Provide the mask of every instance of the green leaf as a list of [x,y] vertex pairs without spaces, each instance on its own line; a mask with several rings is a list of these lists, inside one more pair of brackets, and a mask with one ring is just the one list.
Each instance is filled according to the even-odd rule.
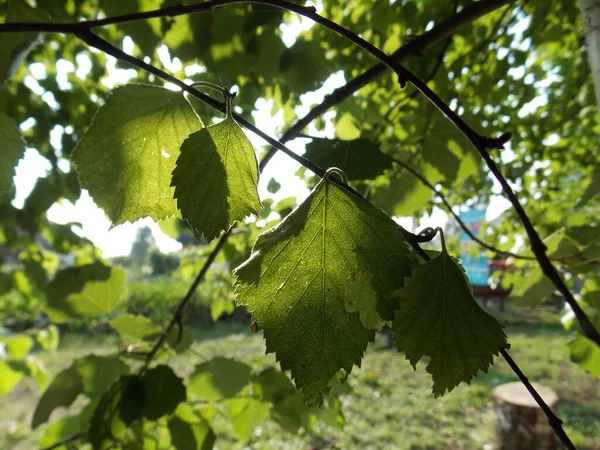
[[236,398],[225,401],[225,407],[228,413],[231,418],[231,422],[236,435],[241,442],[245,443],[249,441],[255,428],[267,419],[269,412],[269,405],[253,398]]
[[552,294],[556,289],[552,281],[545,276],[540,268],[536,266],[528,269],[521,275],[514,275],[517,277],[512,290],[510,296],[514,301],[515,305],[524,306],[532,306],[538,304]]
[[314,410],[310,409],[303,403],[302,398],[287,375],[272,367],[264,370],[254,377],[252,385],[254,394],[261,400],[272,403],[271,412],[271,418],[285,429],[291,431],[295,431],[299,428],[304,425],[307,418]]
[[433,376],[433,392],[436,397],[444,394],[446,390],[450,391],[462,381],[469,382],[480,370],[487,371],[488,366],[493,363],[493,355],[497,355],[499,348],[506,347],[507,339],[501,325],[490,315],[480,308],[473,296],[470,286],[462,267],[446,252],[445,244],[441,255],[414,269],[411,278],[406,279],[405,286],[400,292],[400,306],[392,325],[393,336],[399,350],[405,353],[414,368],[422,357],[429,356],[430,360],[426,370]]
[[584,205],[590,201],[595,196],[600,193],[600,169],[596,169],[592,175],[592,178],[584,193],[578,202],[577,206],[580,207]]
[[202,420],[197,423],[189,423],[184,421],[177,417],[174,417],[168,421],[168,428],[171,435],[171,441],[176,450],[212,450],[216,439],[216,436],[207,421]]
[[310,40],[298,39],[293,46],[287,49],[283,52],[279,61],[280,74],[293,91],[297,92],[298,95],[312,90],[317,87],[331,74],[328,62],[325,55],[325,50],[321,45],[320,40]]
[[18,384],[22,380],[26,373],[26,371],[22,370],[18,367],[16,367],[10,362],[0,360],[0,395],[5,395],[11,392]]
[[49,325],[46,329],[40,330],[36,337],[37,342],[48,352],[53,352],[57,349],[59,342],[59,333],[58,328],[54,325]]
[[344,307],[345,286],[363,273],[373,273],[372,288],[377,293],[378,309],[381,318],[391,319],[396,305],[389,295],[402,286],[403,278],[410,273],[409,250],[398,225],[371,204],[332,183],[328,178],[324,178],[317,185],[306,200],[279,224],[259,236],[249,259],[233,272],[237,275],[236,290],[238,304],[247,306],[259,327],[263,329],[268,352],[275,352],[283,370],[290,370],[297,387],[302,390],[304,400],[311,406],[319,405],[329,390],[329,380],[342,368],[349,374],[355,364],[359,364],[369,341],[374,339],[374,331],[363,328],[358,313],[349,314]]
[[230,299],[223,296],[219,296],[212,299],[211,306],[211,317],[214,323],[224,314],[232,314],[235,309],[235,303]]
[[267,187],[267,191],[271,193],[275,193],[278,192],[281,187],[281,185],[275,178],[271,178],[268,183]]
[[73,362],[71,367],[62,371],[55,377],[42,396],[37,406],[32,419],[32,429],[49,419],[51,412],[60,406],[70,406],[79,394],[84,394],[93,401],[101,396],[116,378],[128,372],[128,367],[118,359],[113,357],[104,357],[93,355],[89,355]]
[[47,287],[48,305],[46,311],[51,321],[59,323],[66,322],[73,318],[85,316],[93,316],[110,313],[119,302],[124,291],[126,274],[122,268],[107,266],[100,262],[68,268],[59,272]]
[[176,375],[171,368],[165,365],[160,365],[147,371],[142,378],[145,384],[146,398],[146,405],[143,416],[151,420],[155,420],[165,415],[170,414],[176,409],[177,405],[186,400],[186,389],[181,378]]
[[381,152],[377,143],[365,138],[361,138],[347,141],[336,139],[329,139],[313,138],[311,142],[306,147],[306,152],[304,156],[316,164],[325,169],[332,167],[339,167],[346,173],[349,180],[357,180],[372,179],[382,174],[387,169],[392,168],[393,158]]
[[33,415],[31,426],[33,430],[41,424],[47,421],[53,410],[61,406],[69,407],[79,394],[83,393],[84,388],[82,378],[80,374],[74,366],[73,366],[59,373],[53,380],[40,399]]
[[235,396],[239,392],[249,383],[251,370],[250,366],[235,360],[218,357],[207,362],[197,365],[193,373],[189,378],[187,384],[188,392],[195,394],[198,398],[208,401],[215,401]]
[[253,388],[253,392],[256,396],[265,401],[274,403],[281,400],[287,396],[296,394],[297,392],[293,384],[286,374],[277,370],[273,367],[269,367],[253,377],[252,384]]
[[377,306],[377,295],[371,286],[371,282],[373,278],[373,274],[369,273],[363,274],[362,272],[353,283],[348,286],[345,293],[344,304],[345,310],[349,313],[359,313],[360,321],[365,329],[380,329],[383,324],[383,322],[378,313]]
[[[2,33],[2,45],[0,45],[0,86],[2,86],[13,74],[24,60],[30,51],[39,41],[38,34],[29,32]],[[5,23],[16,22],[50,22],[51,18],[44,10],[37,8],[31,8],[24,0],[9,0],[8,7],[5,19]]]
[[40,447],[46,448],[55,445],[72,436],[79,433],[86,432],[89,425],[89,422],[95,408],[95,404],[89,404],[76,414],[76,415],[64,417],[48,425],[44,435],[40,442]]
[[571,361],[579,365],[584,370],[596,376],[600,377],[600,349],[596,344],[586,337],[580,334],[577,334],[576,338],[567,344],[570,354]]
[[113,384],[109,391],[107,391],[96,408],[90,422],[90,429],[88,435],[89,440],[94,450],[103,449],[124,437],[128,427],[136,420],[142,419],[145,406],[146,393],[144,383],[136,376],[123,376]]
[[144,217],[150,217],[157,221],[178,214],[176,202],[173,197],[174,189],[170,187],[171,175],[180,152],[180,146],[189,135],[201,128],[202,124],[181,92],[174,92],[160,87],[140,85],[127,85],[113,90],[97,113],[89,128],[73,151],[72,157],[78,171],[82,188],[87,189],[94,200],[105,212],[114,225],[135,221]]
[[23,335],[1,339],[4,344],[6,351],[9,357],[16,359],[22,359],[28,354],[31,349],[33,345],[33,341],[30,337]]
[[[2,144],[2,151],[0,151],[0,194],[7,192],[13,187],[13,177],[15,174],[15,167],[23,155],[25,149],[24,142],[22,138],[17,124],[8,116],[0,111],[0,141]],[[5,39],[11,34],[4,34]],[[0,50],[0,60],[1,56],[2,49]]]
[[357,123],[352,114],[348,113],[344,113],[337,119],[335,124],[336,132],[336,136],[343,140],[348,141],[354,140],[360,138],[361,133],[360,129],[356,125]]
[[73,365],[80,375],[83,383],[83,393],[92,400],[99,398],[112,384],[117,378],[129,372],[128,366],[118,358],[110,356],[99,356],[92,354],[79,359],[75,361]]
[[[478,171],[480,164],[480,158],[473,146],[457,127],[442,114],[434,108],[429,131],[422,142],[422,154],[425,161],[433,166],[443,177],[449,185],[455,181],[462,182]],[[471,124],[477,123],[479,119],[469,114],[463,114],[462,118]]]
[[258,166],[254,150],[250,142],[242,130],[232,117],[228,116],[225,120],[194,133],[183,143],[176,167],[173,172],[172,183],[175,188],[174,195],[183,217],[197,233],[210,240],[216,237],[235,221],[241,221],[250,214],[258,215],[260,204],[257,190]]
[[[161,30],[160,19],[146,20],[117,24],[117,27],[132,38],[146,56],[151,56],[161,39],[160,34]],[[104,12],[108,17],[116,16],[144,11],[160,9],[163,0],[130,0],[110,1],[103,1]]]
[[[409,217],[432,200],[434,195],[431,189],[424,184],[416,177],[411,173],[401,168],[399,175],[393,174],[388,177],[384,176],[378,178],[375,183],[375,187],[373,195],[373,203],[378,206],[391,215]],[[434,185],[444,178],[430,164],[425,164],[421,173],[428,181]]]
[[161,328],[154,324],[153,324],[151,320],[144,316],[138,315],[127,314],[115,318],[110,321],[111,326],[119,335],[123,339],[126,337],[137,340],[142,340],[156,335],[161,332]]
[[178,353],[182,353],[190,347],[193,342],[193,335],[190,327],[185,326],[184,325],[182,329],[178,328],[173,328],[171,332],[167,338],[167,344]]

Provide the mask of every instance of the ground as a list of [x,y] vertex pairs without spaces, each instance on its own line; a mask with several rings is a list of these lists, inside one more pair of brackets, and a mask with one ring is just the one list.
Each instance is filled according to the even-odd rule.
[[[237,443],[226,421],[217,422],[217,449],[298,449],[321,448],[362,449],[482,449],[492,442],[494,423],[492,391],[498,384],[518,380],[503,359],[498,359],[486,375],[482,373],[469,385],[462,385],[442,398],[435,399],[431,393],[431,378],[421,363],[415,372],[408,362],[392,348],[388,347],[386,335],[380,335],[368,350],[361,368],[354,371],[349,379],[353,391],[341,397],[346,423],[342,431],[324,425],[317,430],[316,435],[286,433],[275,423],[266,423],[255,430],[253,440],[246,446]],[[586,373],[570,362],[565,344],[571,335],[563,329],[556,314],[540,309],[506,313],[499,318],[506,328],[512,348],[510,353],[530,379],[555,389],[560,395],[559,415],[565,422],[565,429],[579,449],[600,450],[600,380]],[[191,350],[178,357],[173,365],[181,375],[187,373],[199,362],[218,355],[244,360],[258,368],[275,363],[272,355],[264,357],[264,343],[259,334],[249,334],[247,325],[221,324],[207,330],[196,330],[196,339]],[[25,382],[9,395],[0,399],[0,448],[25,450],[34,448],[43,431],[42,427],[32,433],[27,426],[40,393],[34,382]],[[63,338],[59,352],[54,355],[40,355],[50,372],[55,373],[69,363],[71,358],[90,352],[108,352],[116,342],[115,336],[88,337],[71,335]]]

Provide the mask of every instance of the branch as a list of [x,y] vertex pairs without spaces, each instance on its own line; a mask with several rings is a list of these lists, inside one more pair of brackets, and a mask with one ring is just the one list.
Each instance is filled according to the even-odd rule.
[[[314,7],[305,7],[282,0],[252,0],[253,3],[268,4],[299,13],[339,33],[370,53],[398,75],[401,86],[409,81],[452,121],[475,146],[500,182],[523,221],[532,241],[533,252],[541,251],[551,269],[550,276],[554,270],[560,284],[562,282],[546,255],[544,246],[513,192],[487,151],[487,148],[501,148],[510,136],[505,134],[496,139],[489,139],[479,135],[463,121],[432,91],[413,74],[376,47],[337,24],[317,14]],[[70,31],[90,45],[131,63],[177,85],[190,94],[223,112],[223,105],[166,73],[122,52],[90,31],[89,21],[88,28],[77,26],[83,24],[73,24],[77,29]],[[200,283],[232,230],[233,225],[221,238],[209,256],[204,266],[190,287],[189,291],[180,304],[169,325],[148,356],[142,370],[144,371],[165,341],[175,325],[181,323],[182,316],[197,287]],[[504,349],[500,349],[504,357],[548,417],[551,426],[564,444],[570,449],[575,448],[562,429],[561,421],[555,416]],[[238,121],[262,137],[275,147],[281,150],[315,172],[310,166],[322,170],[304,158],[296,155],[280,143],[269,137],[240,117],[236,117]],[[237,0],[220,0],[188,7],[190,11],[195,6],[200,10],[207,10],[213,7],[242,2]],[[128,20],[137,20],[153,17],[152,12],[139,14]],[[109,18],[96,22],[96,26],[117,23]],[[545,273],[548,269],[542,256],[535,253]],[[417,242],[416,246],[426,260],[430,259],[420,248]],[[176,6],[172,10],[186,10],[185,6]],[[31,31],[62,31],[37,29]],[[77,434],[68,439],[78,438]],[[538,237],[539,243],[535,241],[534,237]],[[417,241],[419,236],[412,235]],[[260,165],[265,168],[266,162]]]
[[[166,81],[171,82],[201,101],[217,110],[224,112],[225,105],[202,93],[175,77],[135,57],[129,55],[93,33],[89,30],[84,30],[75,35],[81,39],[89,45],[115,57],[147,71]],[[176,325],[180,325],[186,308],[211,265],[233,229],[235,228],[235,223],[219,240],[207,260],[178,307],[166,329],[149,353],[140,371],[145,371]],[[325,171],[307,159],[294,153],[280,142],[272,138],[253,125],[241,116],[233,113],[234,118],[248,129],[262,138],[275,148],[279,149],[305,167],[321,177],[325,176]],[[420,247],[418,243],[425,242],[422,238],[399,226],[401,231],[408,242],[422,258],[427,255]],[[330,177],[331,181],[352,194],[364,199],[360,194],[347,184],[335,177]],[[259,165],[259,170],[261,173],[268,162],[263,159]]]
[[562,420],[558,418],[545,402],[509,354],[507,350],[501,347],[500,352],[511,368],[532,396],[536,402],[545,414],[548,420],[550,426],[567,449],[572,450],[576,450],[576,448],[567,435],[562,427]]
[[[172,17],[209,11],[214,8],[236,3],[258,3],[269,4],[281,8],[288,9],[287,5],[292,5],[296,7],[295,13],[300,9],[314,11],[314,7],[304,7],[290,2],[273,0],[274,1],[248,0],[214,0],[192,5],[178,5],[149,11],[133,13],[109,17],[103,19],[82,21],[74,23],[38,22],[17,22],[0,24],[0,32],[52,32],[68,34],[75,34],[83,30],[123,23],[132,22],[164,17]],[[465,20],[456,26],[450,22],[446,21],[440,23],[437,28],[444,27],[437,31],[446,33],[443,37],[448,37],[459,27],[476,19],[514,0],[483,0],[464,7],[456,18],[457,22]],[[417,52],[414,56],[419,56],[418,47],[414,47]],[[440,38],[432,39],[437,42]],[[423,37],[430,34],[425,33]]]
[[[562,427],[562,420],[557,417],[542,398],[516,363],[509,354],[506,348],[500,347],[499,351],[515,374],[516,374],[524,386],[525,386],[547,418],[550,426],[556,435],[568,450],[576,450],[576,448]],[[427,228],[421,232],[422,234],[430,239],[434,237],[437,232],[442,230],[439,228],[434,229],[430,228]],[[425,260],[428,261],[432,259],[426,254]]]
[[[479,18],[515,0],[483,0],[465,7],[457,14],[452,17],[441,22],[429,31],[411,40],[393,53],[391,57],[400,62],[404,62],[414,57],[422,56],[425,52],[445,38],[451,37],[455,32]],[[388,72],[388,68],[383,63],[378,63],[348,82],[342,87],[336,89],[330,94],[326,96],[323,102],[313,108],[285,132],[280,141],[284,143],[294,138],[309,124],[328,110],[350,97],[361,88],[375,81]],[[271,148],[262,161],[269,161],[274,155],[278,149]]]
[[181,327],[184,313],[189,303],[192,299],[198,287],[203,280],[210,267],[218,255],[221,249],[226,242],[233,229],[237,225],[234,223],[219,239],[215,247],[209,255],[203,266],[191,285],[187,293],[180,303],[170,322],[164,332],[156,342],[152,349],[148,354],[144,363],[140,371],[141,374],[146,370],[176,325]]
[[[499,249],[477,237],[467,226],[462,220],[459,215],[455,213],[451,205],[442,192],[441,192],[418,171],[408,164],[398,159],[394,158],[394,162],[409,172],[437,195],[449,212],[455,219],[463,231],[468,234],[469,237],[479,245],[484,248],[495,253],[500,254],[522,260],[537,260],[536,256],[531,256],[519,254]],[[582,251],[572,254],[554,258],[551,260],[568,264],[566,261],[573,259],[588,261],[592,264],[597,264],[597,262],[587,260],[582,257]]]

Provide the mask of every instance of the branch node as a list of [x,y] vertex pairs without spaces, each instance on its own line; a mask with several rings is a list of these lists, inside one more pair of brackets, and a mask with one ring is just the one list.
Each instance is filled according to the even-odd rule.
[[486,148],[503,149],[505,144],[512,138],[511,132],[506,132],[495,138],[483,138],[483,143]]
[[406,79],[405,78],[398,75],[398,82],[401,89],[404,89],[406,87],[407,83]]

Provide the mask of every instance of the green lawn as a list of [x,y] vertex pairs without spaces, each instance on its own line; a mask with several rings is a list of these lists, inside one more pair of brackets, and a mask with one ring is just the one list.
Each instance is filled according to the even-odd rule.
[[[517,379],[503,360],[498,360],[488,373],[478,376],[470,386],[462,385],[442,398],[434,400],[430,387],[432,382],[422,363],[414,371],[404,357],[388,346],[386,336],[380,335],[368,351],[361,368],[354,371],[349,379],[353,392],[341,396],[346,422],[343,431],[325,426],[317,428],[315,435],[287,433],[274,423],[267,423],[257,428],[252,442],[245,447],[236,442],[226,420],[217,420],[215,426],[218,436],[217,449],[299,449],[322,448],[357,449],[480,449],[493,438],[494,416],[491,401],[492,390],[497,385]],[[511,353],[531,381],[539,382],[556,390],[561,398],[559,413],[565,424],[566,430],[579,449],[600,449],[600,380],[585,373],[569,361],[565,344],[569,337],[558,321],[558,317],[548,312],[520,312],[517,318],[514,314],[505,314],[499,319],[505,324],[512,348]],[[248,333],[248,326],[220,325],[205,331],[198,330],[192,350],[176,357],[172,364],[181,375],[189,373],[197,363],[217,355],[242,359],[258,369],[275,363],[273,355],[264,356],[264,343],[260,336]],[[30,417],[40,393],[35,384],[28,379],[7,397],[0,399],[0,448],[31,449],[43,433],[42,429],[32,432],[27,428]],[[68,336],[63,339],[60,352],[55,355],[40,355],[50,372],[55,373],[69,363],[70,359],[90,351],[109,352],[116,341],[114,337],[84,338],[80,336]]]

